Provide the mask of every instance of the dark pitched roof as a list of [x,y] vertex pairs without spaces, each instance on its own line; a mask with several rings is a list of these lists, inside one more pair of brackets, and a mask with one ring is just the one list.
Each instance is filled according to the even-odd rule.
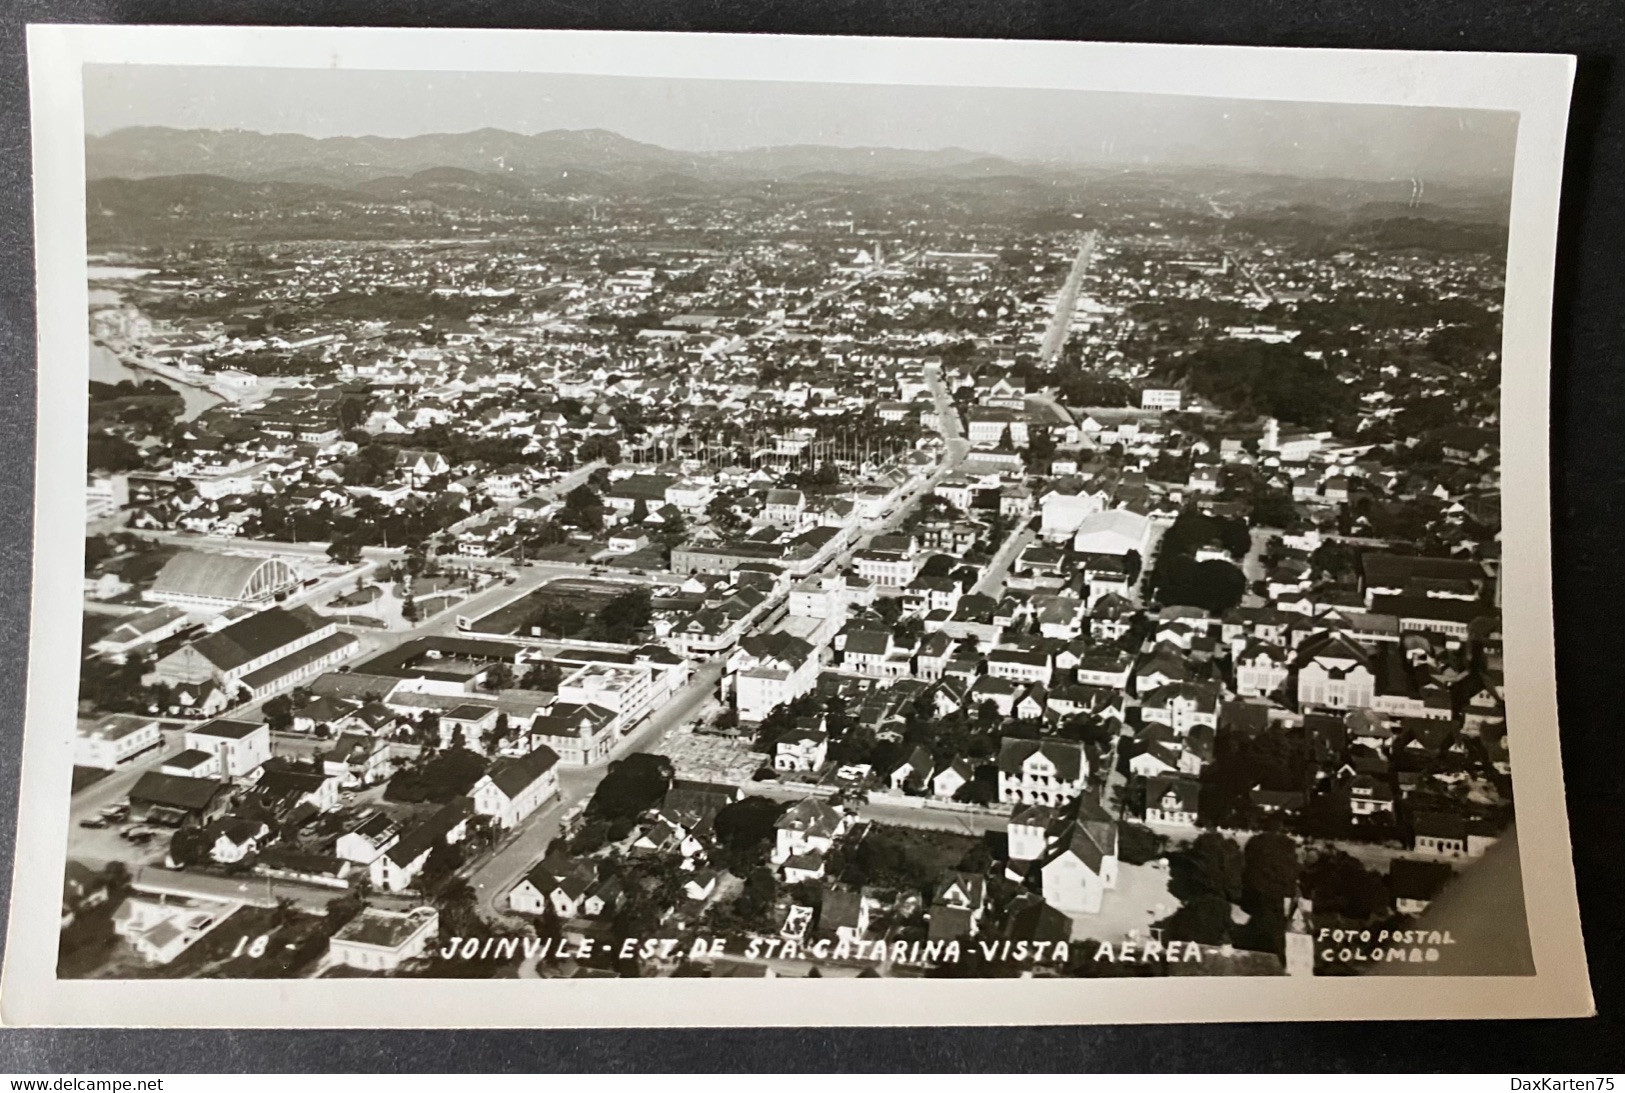
[[1164,798],[1172,794],[1177,800],[1177,807],[1181,811],[1194,813],[1197,809],[1200,786],[1195,780],[1183,777],[1153,776],[1147,780],[1145,797],[1148,807],[1163,807]]
[[486,774],[498,788],[511,799],[516,797],[557,765],[559,757],[553,750],[544,745],[521,757],[498,759]]
[[466,797],[453,797],[440,809],[425,820],[402,835],[400,839],[384,852],[386,857],[399,866],[407,866],[444,839],[455,827],[474,814],[472,801]]
[[169,774],[158,771],[148,771],[139,778],[128,794],[130,800],[190,811],[205,810],[226,787],[225,783],[213,779],[195,778]]
[[270,608],[191,643],[194,649],[222,671],[231,670],[284,647],[308,635],[318,628],[306,613],[278,608]]
[[1055,766],[1058,779],[1065,782],[1075,781],[1080,775],[1083,762],[1083,748],[1079,744],[1055,740],[1040,741],[1006,737],[1002,741],[998,761],[999,770],[1015,776],[1020,773],[1026,760],[1035,753],[1041,753]]
[[847,633],[843,652],[847,654],[876,655],[886,655],[891,646],[891,633],[882,631],[855,630]]
[[1433,812],[1420,812],[1414,818],[1412,826],[1413,832],[1416,836],[1464,840],[1466,836],[1466,823],[1462,817],[1451,813]]
[[1389,870],[1389,889],[1395,899],[1431,900],[1453,876],[1453,870],[1448,864],[1441,862],[1422,861],[1400,858],[1392,861]]
[[1409,556],[1372,552],[1361,556],[1362,575],[1366,586],[1387,587],[1405,587],[1412,579],[1443,580],[1458,579],[1482,581],[1486,575],[1482,563],[1466,560]]

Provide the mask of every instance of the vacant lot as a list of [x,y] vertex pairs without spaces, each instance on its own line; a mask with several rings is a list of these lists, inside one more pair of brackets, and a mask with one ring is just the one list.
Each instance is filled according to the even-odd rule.
[[674,735],[659,746],[658,751],[672,760],[678,778],[727,784],[748,784],[755,771],[768,761],[763,754],[751,751],[744,741],[725,737],[681,733]]
[[628,591],[628,585],[581,578],[564,578],[550,582],[476,621],[472,630],[489,634],[535,637],[580,638],[587,635],[596,618],[607,604]]

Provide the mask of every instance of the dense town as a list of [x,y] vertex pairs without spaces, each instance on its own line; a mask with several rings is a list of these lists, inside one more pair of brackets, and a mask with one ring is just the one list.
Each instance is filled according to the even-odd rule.
[[[1504,268],[1496,239],[1414,213],[1335,233],[1194,186],[1187,194],[1027,215],[873,199],[579,204],[546,225],[374,196],[399,237],[337,240],[295,230],[301,211],[253,209],[211,239],[107,244],[92,255],[84,632],[59,974],[68,977],[341,977],[1340,975],[1438,958],[1428,904],[1495,844],[1513,819],[1500,627],[1499,317]],[[1407,943],[1339,946],[1345,932]]]

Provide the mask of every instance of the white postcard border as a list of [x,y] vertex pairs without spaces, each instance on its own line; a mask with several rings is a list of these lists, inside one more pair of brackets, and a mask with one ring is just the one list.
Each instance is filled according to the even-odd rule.
[[[35,26],[29,28],[39,320],[35,547],[27,714],[12,904],[0,998],[3,1023],[101,1026],[426,1027],[1027,1024],[1571,1016],[1593,1012],[1580,934],[1559,759],[1550,592],[1548,378],[1554,247],[1572,57],[1036,42],[598,32],[291,28]],[[1537,974],[1530,977],[1190,978],[1163,979],[398,981],[58,981],[55,977],[60,878],[68,831],[80,613],[49,607],[79,601],[82,539],[87,371],[82,65],[87,63],[548,72],[750,80],[1023,87],[1510,110],[1520,113],[1509,241],[1502,397],[1503,509],[1521,518],[1506,522],[1504,588],[1509,739],[1517,782],[1522,875]]]

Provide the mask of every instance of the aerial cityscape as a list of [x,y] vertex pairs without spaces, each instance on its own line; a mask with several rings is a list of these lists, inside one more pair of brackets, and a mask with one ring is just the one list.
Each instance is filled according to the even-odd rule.
[[89,375],[82,654],[59,978],[328,978],[1345,976],[1399,963],[1402,972],[1528,972],[1517,953],[1462,953],[1428,906],[1500,840],[1513,820],[1500,613],[1500,343],[1511,169],[1436,179],[1369,169],[1269,172],[1255,161],[1037,159],[950,147],[855,147],[794,140],[735,149],[674,148],[595,128],[479,129],[382,136],[128,125],[86,138]]

